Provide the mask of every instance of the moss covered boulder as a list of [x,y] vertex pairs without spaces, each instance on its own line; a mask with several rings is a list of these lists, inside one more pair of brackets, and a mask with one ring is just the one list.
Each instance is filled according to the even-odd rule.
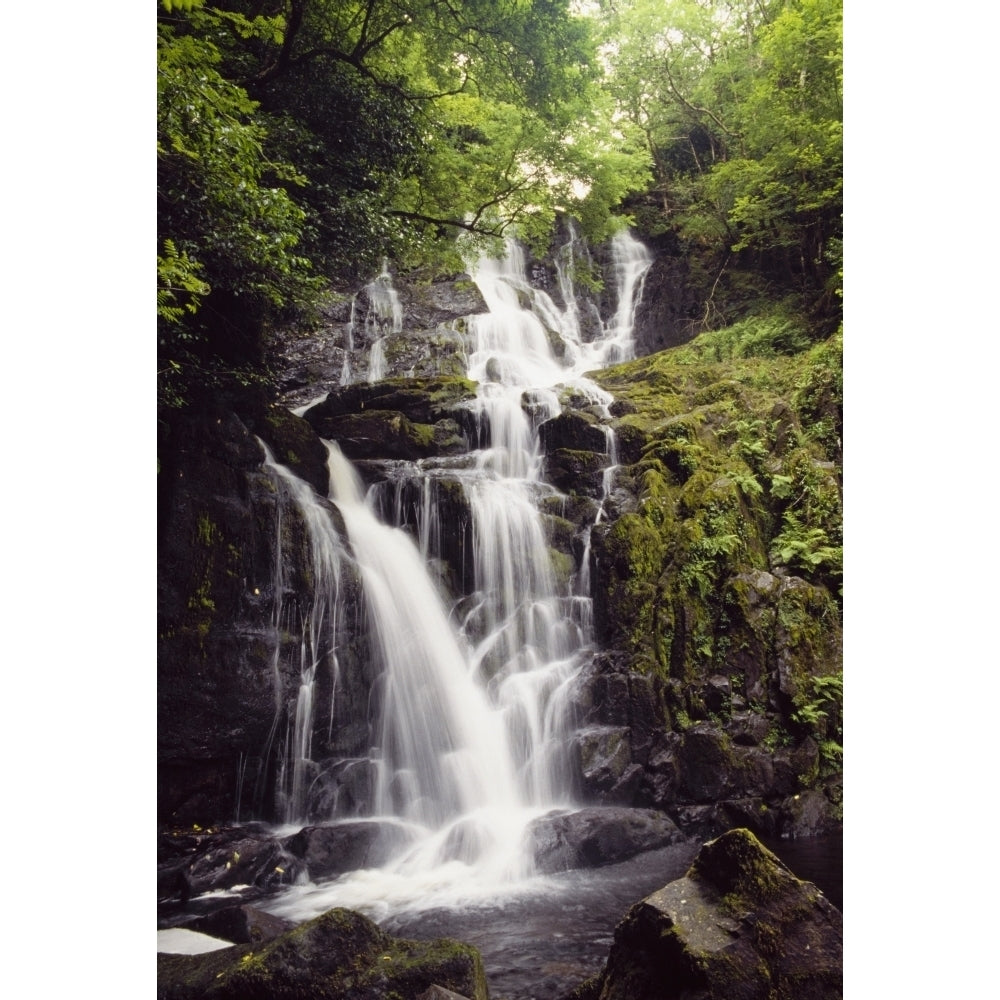
[[835,1000],[842,996],[843,935],[841,914],[812,883],[799,880],[747,830],[738,828],[703,846],[687,874],[632,906],[615,931],[615,939],[603,973],[574,994],[592,1000],[802,1000]]
[[366,917],[350,910],[334,909],[261,946],[240,945],[202,955],[158,955],[158,1000],[198,1000],[202,998],[241,1000],[415,1000],[435,985],[473,1000],[489,1000],[481,957],[474,947],[451,940],[413,941],[392,938]]
[[384,459],[412,460],[432,456],[461,454],[468,449],[469,443],[465,428],[471,420],[468,404],[475,396],[476,384],[462,377],[439,376],[433,378],[413,379],[391,378],[376,383],[352,385],[333,390],[324,400],[305,411],[304,417],[320,437],[337,441],[345,454],[353,460]]

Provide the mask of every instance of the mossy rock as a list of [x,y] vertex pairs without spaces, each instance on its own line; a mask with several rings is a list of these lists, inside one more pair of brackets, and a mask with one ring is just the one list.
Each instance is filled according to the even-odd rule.
[[260,947],[240,946],[196,956],[158,955],[158,1000],[230,1000],[383,1000],[387,997],[414,1000],[435,984],[475,1000],[489,1000],[482,961],[476,948],[453,940],[413,941],[392,938],[364,916],[346,909],[333,909]]
[[375,383],[359,384],[332,389],[324,401],[317,404],[305,412],[304,418],[317,429],[321,437],[332,437],[325,430],[328,420],[346,415],[359,414],[367,410],[398,411],[413,423],[428,424],[447,416],[453,416],[455,409],[476,399],[476,383],[464,377],[439,375],[420,378],[388,378]]
[[594,498],[600,498],[602,491],[602,478],[604,469],[608,463],[607,454],[564,448],[559,448],[545,455],[545,478],[563,492],[581,494]]
[[319,496],[328,496],[329,489],[328,453],[326,447],[309,422],[281,407],[276,406],[268,409],[264,416],[260,435],[270,447],[277,462],[288,467],[298,476],[311,484]]
[[413,422],[402,413],[394,410],[367,410],[360,413],[325,418],[322,422],[321,435],[337,442],[344,454],[351,460],[390,459],[414,460],[431,456],[460,454],[466,450],[467,443],[457,423],[452,420],[442,420],[432,424]]
[[[840,1000],[843,994],[843,917],[812,884],[798,879],[746,829],[735,829],[703,846],[687,874],[632,906],[615,931],[615,941],[600,980],[600,1000],[812,1000]],[[590,987],[583,996],[595,995]]]
[[539,428],[539,435],[544,451],[550,452],[560,448],[595,452],[599,455],[607,455],[608,441],[606,433],[592,415],[576,411],[567,411],[552,419],[545,421]]

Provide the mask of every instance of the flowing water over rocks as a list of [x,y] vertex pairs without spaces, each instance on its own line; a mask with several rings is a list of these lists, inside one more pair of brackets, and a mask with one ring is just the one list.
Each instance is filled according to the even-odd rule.
[[[614,438],[607,424],[610,399],[583,372],[630,355],[630,323],[648,259],[641,245],[624,232],[614,243],[619,302],[609,324],[587,343],[582,338],[575,307],[562,309],[527,281],[523,250],[511,240],[504,259],[480,259],[472,274],[489,311],[467,317],[467,376],[478,388],[462,405],[472,447],[461,460],[432,457],[369,469],[370,490],[334,440],[329,441],[330,500],[342,517],[344,538],[325,543],[338,557],[348,551],[363,592],[364,623],[370,650],[370,750],[367,757],[327,772],[348,794],[322,780],[322,801],[335,807],[324,817],[302,791],[317,654],[304,649],[297,720],[288,763],[293,776],[285,820],[353,821],[361,816],[406,829],[401,848],[379,868],[344,874],[322,891],[323,904],[400,910],[491,898],[514,890],[535,873],[535,847],[530,824],[549,812],[571,808],[577,799],[572,686],[593,651],[587,573],[581,562],[557,573],[540,506],[562,495],[544,480],[545,455],[538,427],[561,414],[560,391],[587,398],[609,467],[614,465]],[[399,299],[386,269],[367,288],[368,382],[381,379],[383,330],[400,330]],[[468,551],[450,571],[452,606],[426,565],[448,563],[442,493],[462,512]],[[311,904],[292,900],[313,895],[309,888],[277,904],[286,915],[302,917]],[[313,516],[327,515],[317,498],[312,516],[303,512],[310,532],[329,535],[332,527],[314,528]],[[337,578],[336,566],[317,575],[316,587],[330,589],[325,577]],[[365,773],[371,797],[358,793],[357,770]],[[329,419],[334,404],[323,402],[314,407]],[[272,466],[283,481],[295,480],[287,468]],[[335,609],[336,593],[316,600]]]

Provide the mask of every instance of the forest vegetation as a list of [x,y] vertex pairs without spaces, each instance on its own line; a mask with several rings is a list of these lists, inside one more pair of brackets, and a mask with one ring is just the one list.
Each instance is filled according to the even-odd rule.
[[216,394],[268,383],[266,338],[283,324],[308,323],[332,283],[365,280],[388,258],[400,271],[430,277],[463,270],[461,254],[511,234],[543,253],[560,217],[571,217],[593,243],[627,223],[662,250],[683,259],[699,305],[691,315],[691,334],[722,328],[755,315],[805,332],[781,349],[792,354],[835,332],[840,324],[842,275],[842,8],[840,0],[223,0],[159,0],[157,29],[158,285],[158,401],[166,407],[184,406],[206,391]]

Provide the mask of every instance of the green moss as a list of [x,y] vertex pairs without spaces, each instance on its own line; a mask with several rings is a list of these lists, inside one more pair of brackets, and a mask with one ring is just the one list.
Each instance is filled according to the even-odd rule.
[[[730,331],[595,373],[595,380],[615,395],[616,426],[624,431],[622,483],[633,483],[639,506],[607,531],[600,550],[597,601],[605,601],[620,635],[614,638],[636,655],[651,655],[661,671],[681,680],[700,679],[753,659],[761,674],[774,671],[776,634],[782,655],[791,657],[796,677],[836,670],[840,657],[839,566],[842,521],[839,468],[829,466],[829,450],[810,433],[809,415],[836,404],[840,350],[837,338],[802,353],[787,353],[809,344],[800,340],[798,321],[779,312]],[[814,584],[812,597],[795,596],[776,607],[776,592],[761,592],[747,583],[756,574],[772,572],[786,552],[785,568]]]
[[556,582],[557,589],[561,592],[566,592],[576,568],[574,559],[571,555],[554,548],[549,548],[549,556]]

